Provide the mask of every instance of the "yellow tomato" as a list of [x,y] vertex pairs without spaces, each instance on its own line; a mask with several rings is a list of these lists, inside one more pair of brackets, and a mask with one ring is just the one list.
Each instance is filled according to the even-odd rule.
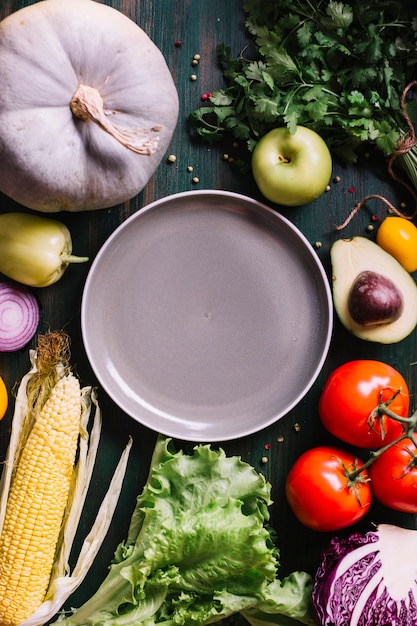
[[6,412],[8,405],[8,394],[6,386],[2,378],[0,376],[0,418],[1,420],[4,416]]
[[390,254],[410,273],[417,270],[417,228],[412,222],[405,218],[395,216],[391,216],[384,219],[380,225],[377,232],[376,239],[377,244]]

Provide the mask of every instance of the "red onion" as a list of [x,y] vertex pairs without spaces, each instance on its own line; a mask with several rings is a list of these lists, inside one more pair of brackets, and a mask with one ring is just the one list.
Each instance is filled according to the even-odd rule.
[[9,352],[16,351],[25,346],[33,337],[37,329],[39,322],[39,304],[34,294],[25,286],[15,283],[0,282],[0,352]]

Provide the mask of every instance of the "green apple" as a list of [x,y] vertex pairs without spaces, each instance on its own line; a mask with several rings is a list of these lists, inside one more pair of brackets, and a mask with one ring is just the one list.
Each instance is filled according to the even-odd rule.
[[296,131],[292,134],[287,127],[280,127],[270,131],[260,139],[254,150],[252,157],[252,170],[255,181],[262,194],[269,200],[275,203],[287,206],[298,206],[312,202],[324,193],[330,179],[332,170],[332,159],[327,145],[320,135],[308,128],[301,126],[297,126]]

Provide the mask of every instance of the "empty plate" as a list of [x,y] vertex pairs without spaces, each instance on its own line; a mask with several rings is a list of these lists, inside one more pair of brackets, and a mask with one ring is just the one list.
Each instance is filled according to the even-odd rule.
[[333,321],[331,292],[325,272],[311,245],[292,223],[265,205],[239,194],[209,190],[179,193],[154,202],[132,215],[115,230],[97,254],[86,280],[82,304],[82,334],[88,358],[100,384],[123,411],[146,426],[165,435],[198,442],[229,440],[259,431],[286,414],[303,398],[318,376],[329,348]]

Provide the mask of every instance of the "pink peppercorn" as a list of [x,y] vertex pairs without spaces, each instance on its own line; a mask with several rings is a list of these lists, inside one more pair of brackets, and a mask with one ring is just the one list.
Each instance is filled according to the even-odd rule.
[[180,48],[182,46],[182,42],[180,41],[176,41],[174,44],[174,45],[176,48]]

